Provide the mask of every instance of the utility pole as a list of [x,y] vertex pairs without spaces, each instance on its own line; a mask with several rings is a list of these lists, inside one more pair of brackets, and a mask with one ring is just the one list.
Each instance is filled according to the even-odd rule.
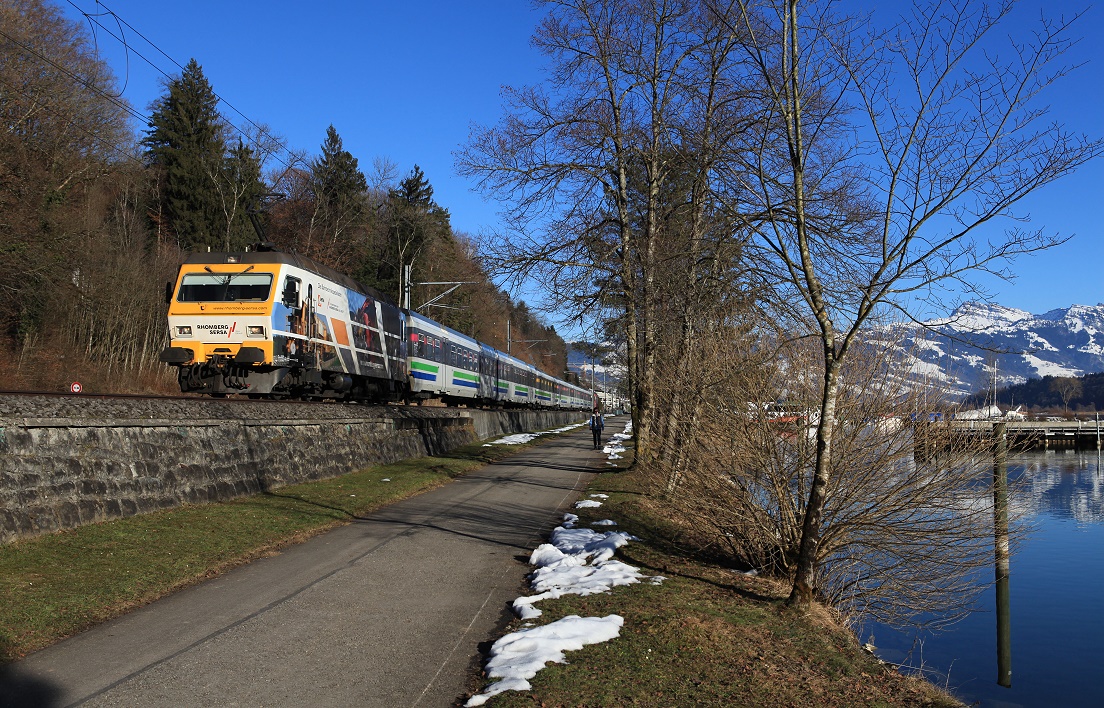
[[[478,284],[478,281],[438,281],[436,282],[423,282],[418,285],[427,286],[448,285],[453,286],[419,306],[419,311],[428,306],[433,306],[451,309],[463,309],[436,303],[464,284]],[[402,271],[402,275],[400,284],[401,300],[402,307],[409,311],[411,307],[411,293],[413,284],[411,276],[412,264],[404,264]]]
[[408,311],[410,308],[410,304],[411,286],[410,281],[412,264],[404,264],[401,277],[400,290],[402,297],[402,307]]

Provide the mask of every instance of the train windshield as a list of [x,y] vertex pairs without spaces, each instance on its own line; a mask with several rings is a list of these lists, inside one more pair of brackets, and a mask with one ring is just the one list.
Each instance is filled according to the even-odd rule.
[[181,302],[216,302],[267,301],[271,290],[274,275],[268,273],[196,273],[183,275],[177,300]]

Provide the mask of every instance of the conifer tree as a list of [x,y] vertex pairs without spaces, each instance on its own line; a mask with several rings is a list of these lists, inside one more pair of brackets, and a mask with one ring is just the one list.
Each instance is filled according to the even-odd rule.
[[309,185],[315,201],[315,216],[312,222],[312,232],[316,231],[331,243],[336,244],[345,233],[363,223],[365,214],[365,195],[367,184],[364,174],[359,170],[357,158],[343,148],[342,140],[332,124],[328,127],[320,158],[312,161]]
[[194,57],[189,62],[180,76],[167,84],[167,93],[154,103],[146,137],[143,141],[148,162],[160,170],[159,206],[154,218],[167,226],[175,235],[182,248],[194,250],[224,247],[227,220],[218,182],[224,171],[224,157],[226,153],[225,126],[216,108],[218,100]]
[[415,263],[426,247],[437,238],[451,238],[450,216],[448,210],[438,205],[433,199],[433,188],[419,166],[415,165],[408,176],[388,194],[389,240],[384,261],[378,275],[379,286],[402,297],[404,265]]

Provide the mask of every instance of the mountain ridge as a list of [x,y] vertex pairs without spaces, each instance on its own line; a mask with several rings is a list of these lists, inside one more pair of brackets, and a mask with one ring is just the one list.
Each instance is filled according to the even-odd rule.
[[994,384],[998,387],[1020,384],[1030,379],[1051,376],[1069,377],[1104,372],[1104,303],[1058,308],[1039,314],[991,303],[965,302],[949,316],[916,323],[892,325],[878,328],[886,337],[874,333],[871,339],[889,344],[900,353],[913,376],[944,386],[950,395],[966,395]]

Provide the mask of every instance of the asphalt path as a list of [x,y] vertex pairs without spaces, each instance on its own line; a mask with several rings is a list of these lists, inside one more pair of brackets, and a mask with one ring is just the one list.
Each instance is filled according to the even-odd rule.
[[589,431],[585,427],[455,480],[440,488],[390,506],[350,524],[186,590],[59,643],[0,670],[0,706],[452,706],[466,698],[473,670],[509,615],[509,603],[523,593],[529,552],[545,539],[594,473],[604,470],[605,456],[592,449]]

